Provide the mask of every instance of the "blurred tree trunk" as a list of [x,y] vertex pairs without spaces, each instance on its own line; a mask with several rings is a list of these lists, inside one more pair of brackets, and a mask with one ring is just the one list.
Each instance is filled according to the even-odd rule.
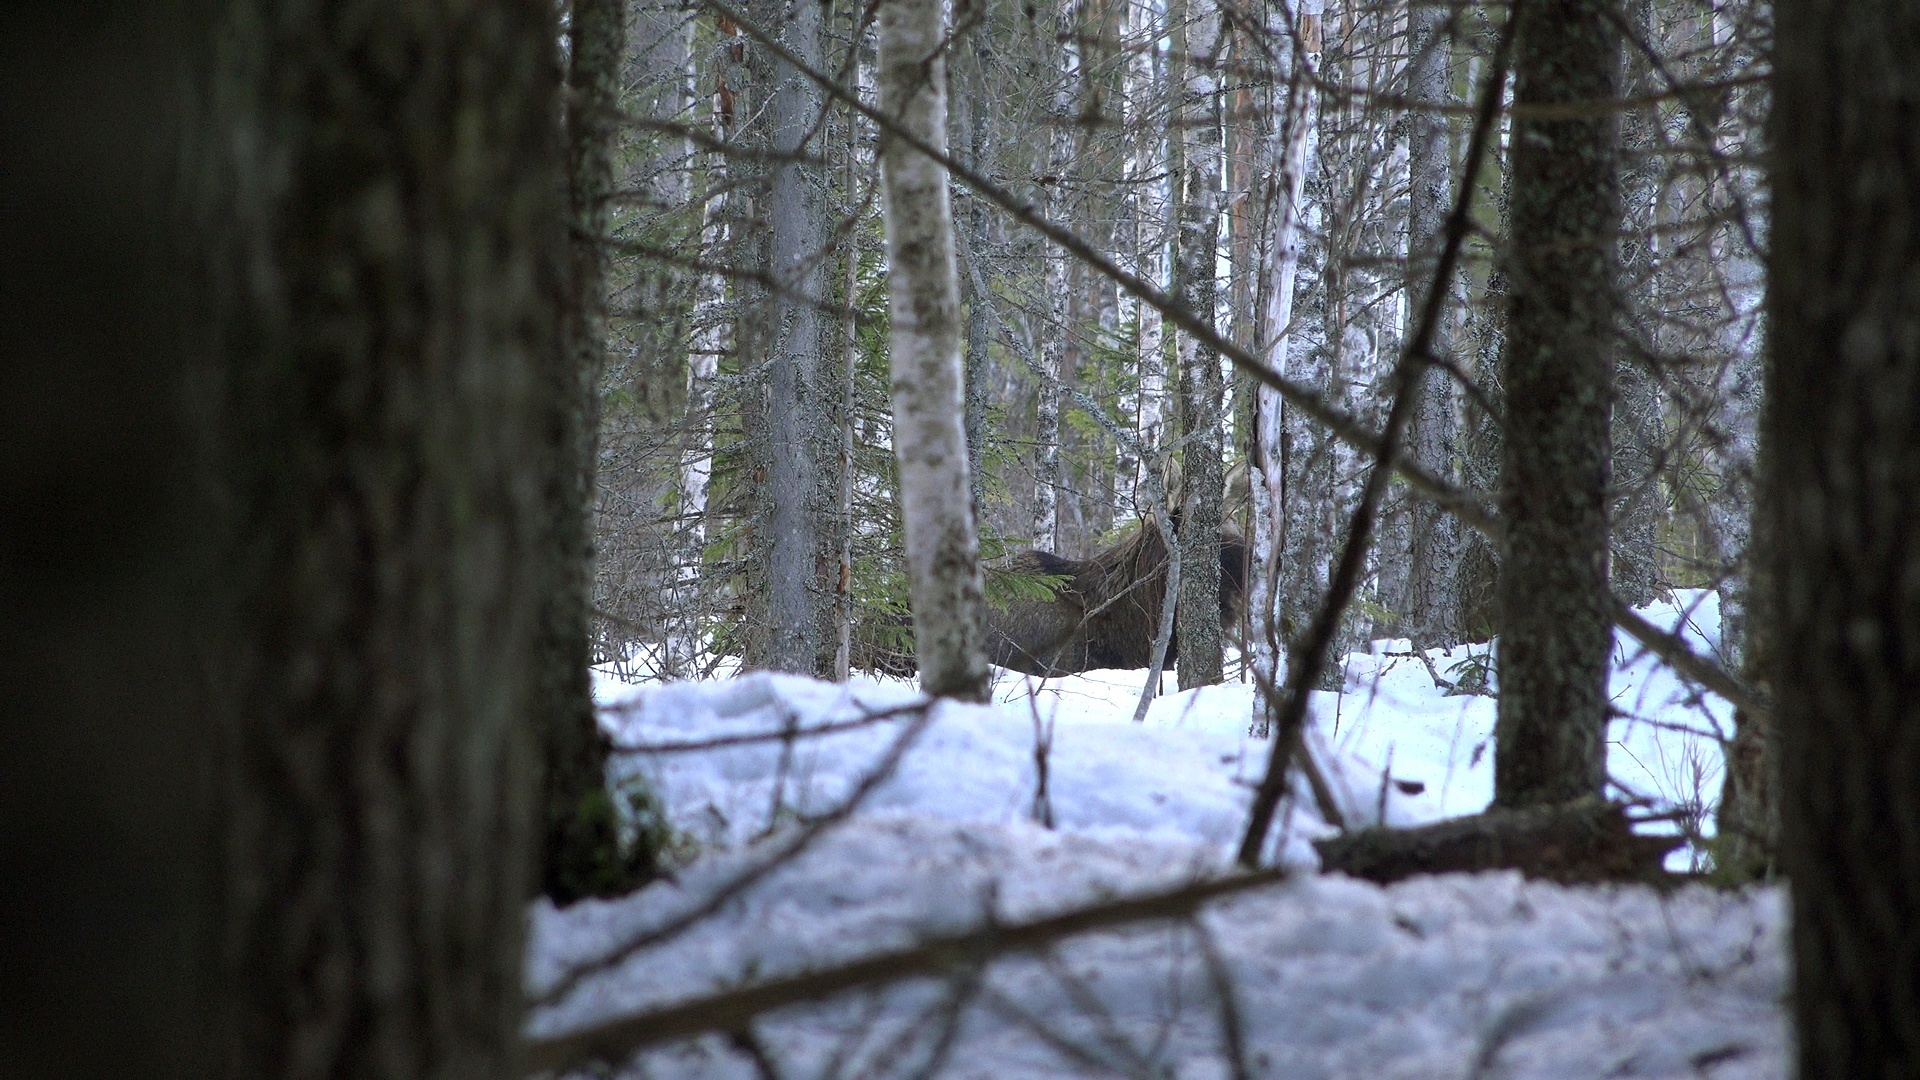
[[[902,143],[892,140],[882,154],[890,291],[894,438],[906,538],[909,585],[921,686],[928,694],[987,701],[990,674],[984,649],[983,590],[966,457],[958,284],[947,174],[937,163]],[[878,83],[881,105],[904,129],[944,152],[946,144],[946,71],[941,51],[946,32],[941,0],[885,0],[879,11]]]
[[[1176,623],[1179,685],[1182,691],[1222,680],[1222,632],[1219,595],[1224,387],[1218,354],[1184,334],[1179,337],[1178,395],[1180,408],[1182,480],[1179,535],[1182,568]],[[1211,326],[1215,320],[1222,146],[1218,63],[1225,40],[1223,17],[1213,0],[1180,0],[1174,10],[1175,93],[1179,96],[1180,142],[1178,231],[1171,296]]]
[[210,1074],[202,979],[209,937],[218,929],[207,898],[213,848],[206,788],[213,747],[203,703],[196,698],[208,597],[202,588],[221,574],[194,575],[208,547],[182,376],[204,339],[206,291],[186,257],[207,232],[190,214],[212,199],[196,169],[182,191],[155,183],[179,169],[183,139],[203,156],[231,145],[208,129],[203,87],[186,85],[214,37],[205,4],[126,2],[89,5],[15,4],[0,7],[0,100],[7,101],[5,166],[0,168],[0,312],[0,585],[8,617],[0,623],[0,678],[8,690],[0,773],[0,957],[0,1072],[18,1080],[79,1080],[109,1076],[196,1080]]
[[1515,110],[1508,279],[1511,290],[1502,371],[1506,397],[1501,499],[1504,530],[1500,586],[1499,710],[1496,730],[1495,803],[1504,807],[1559,801],[1604,792],[1608,668],[1612,639],[1607,576],[1608,429],[1615,333],[1613,250],[1621,221],[1614,172],[1619,136],[1614,118],[1547,119],[1522,110],[1555,103],[1605,101],[1617,97],[1620,77],[1620,14],[1614,0],[1520,0],[1517,13]]
[[587,895],[612,895],[637,886],[653,873],[653,851],[622,849],[619,817],[606,783],[606,748],[592,696],[590,623],[592,575],[591,519],[599,416],[598,393],[607,350],[607,251],[621,72],[626,42],[626,19],[622,0],[573,0],[566,118],[571,270],[564,349],[546,359],[550,467],[545,482],[548,526],[554,533],[542,549],[551,583],[544,597],[540,642],[542,663],[537,720],[544,744],[542,892],[562,906]]
[[222,28],[209,127],[219,170],[211,291],[221,301],[210,376],[211,466],[223,526],[211,603],[224,625],[210,640],[224,849],[219,982],[221,1076],[512,1078],[524,989],[520,978],[528,892],[535,879],[542,608],[553,536],[543,495],[556,387],[548,368],[563,357],[564,185],[556,118],[556,28],[551,4],[339,0],[303,6],[234,3]]
[[1920,1076],[1920,948],[1915,914],[1920,908],[1920,695],[1920,592],[1915,583],[1915,548],[1920,529],[1920,294],[1920,129],[1914,125],[1913,102],[1920,97],[1920,11],[1883,0],[1799,0],[1777,6],[1772,139],[1773,212],[1769,322],[1771,357],[1765,411],[1771,607],[1778,628],[1771,652],[1782,778],[1782,866],[1791,885],[1798,1073],[1804,1079]]

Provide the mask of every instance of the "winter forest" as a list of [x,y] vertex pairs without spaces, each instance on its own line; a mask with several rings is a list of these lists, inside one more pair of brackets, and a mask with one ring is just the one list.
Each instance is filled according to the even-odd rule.
[[1920,62],[1920,13],[1884,0],[112,0],[0,14],[0,83],[8,108],[0,587],[9,593],[5,864],[0,1072],[28,1077],[1215,1078],[1886,1077],[1920,1075]]

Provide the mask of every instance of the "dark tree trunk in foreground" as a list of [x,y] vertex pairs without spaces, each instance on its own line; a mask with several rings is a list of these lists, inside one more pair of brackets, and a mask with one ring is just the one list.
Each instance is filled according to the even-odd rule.
[[173,257],[196,236],[155,190],[173,165],[192,105],[179,86],[181,51],[208,31],[189,6],[142,1],[88,5],[12,4],[0,7],[0,100],[5,100],[5,162],[0,177],[0,459],[0,685],[7,687],[0,783],[0,1071],[12,1080],[90,1080],[99,1076],[194,1080],[207,1076],[196,975],[205,932],[207,729],[192,693],[201,606],[186,579],[194,552],[188,416],[181,407],[182,313],[199,295]]
[[310,5],[236,4],[225,30],[212,129],[226,187],[212,284],[223,302],[213,370],[214,469],[226,514],[220,596],[227,625],[215,644],[224,848],[219,1054],[226,1077],[510,1077],[522,1005],[521,956],[535,845],[537,639],[546,587],[542,466],[552,391],[543,369],[559,353],[564,204],[555,122],[555,28],[550,4],[335,0]]
[[606,751],[592,698],[590,621],[592,572],[591,521],[598,422],[598,391],[607,348],[607,241],[620,75],[625,47],[625,5],[619,0],[575,0],[572,11],[567,130],[571,273],[565,349],[544,357],[550,407],[550,471],[546,479],[547,519],[554,536],[544,547],[552,582],[545,597],[541,634],[542,667],[537,718],[544,745],[542,891],[560,905],[585,896],[617,894],[639,884],[652,870],[652,855],[643,842],[631,853],[622,852],[618,815],[605,782]]
[[1884,0],[1799,0],[1778,5],[1772,138],[1773,214],[1769,329],[1772,357],[1765,412],[1773,607],[1778,633],[1770,648],[1783,784],[1781,857],[1793,898],[1794,1004],[1802,1079],[1920,1076],[1920,712],[1920,424],[1920,148],[1913,104],[1920,99],[1920,10]]
[[1507,263],[1510,298],[1503,363],[1506,416],[1501,495],[1505,531],[1500,586],[1499,702],[1495,802],[1504,807],[1601,794],[1604,783],[1608,661],[1611,641],[1607,575],[1609,424],[1613,348],[1612,253],[1621,215],[1613,177],[1618,135],[1614,118],[1541,119],[1518,110],[1558,102],[1604,102],[1616,96],[1620,74],[1619,12],[1613,0],[1520,0],[1518,8],[1510,248]]

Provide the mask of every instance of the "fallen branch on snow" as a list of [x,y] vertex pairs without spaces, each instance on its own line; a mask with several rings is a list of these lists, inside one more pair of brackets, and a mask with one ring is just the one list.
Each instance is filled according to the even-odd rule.
[[1667,877],[1662,867],[1667,853],[1685,843],[1685,837],[1635,834],[1622,806],[1591,797],[1560,804],[1512,809],[1493,809],[1480,814],[1404,829],[1374,827],[1313,842],[1326,872],[1339,872],[1383,884],[1422,874],[1517,869],[1530,877],[1566,883],[1613,881],[1657,881]]
[[1207,902],[1280,882],[1288,875],[1281,869],[1269,869],[1187,884],[1168,891],[1107,902],[1015,924],[990,923],[969,931],[929,939],[914,945],[823,970],[808,972],[596,1024],[559,1035],[528,1041],[521,1060],[526,1072],[555,1074],[593,1061],[620,1063],[646,1047],[708,1033],[740,1030],[754,1017],[780,1008],[820,1000],[848,991],[916,977],[937,976],[980,966],[1007,954],[1035,952],[1070,936],[1141,922],[1190,917]]

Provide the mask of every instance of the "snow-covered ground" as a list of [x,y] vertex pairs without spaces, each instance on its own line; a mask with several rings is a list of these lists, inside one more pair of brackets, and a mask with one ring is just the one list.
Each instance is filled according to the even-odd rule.
[[[969,972],[854,993],[761,1016],[746,1039],[712,1036],[655,1047],[629,1065],[630,1075],[667,1077],[1038,1077],[1092,1075],[1159,1077],[1773,1077],[1786,1075],[1784,904],[1778,892],[1555,887],[1503,874],[1441,876],[1387,887],[1315,874],[1310,840],[1332,832],[1302,791],[1276,830],[1277,861],[1301,870],[1291,880],[1209,905],[1199,917],[1092,934]],[[990,923],[1005,924],[1226,873],[1271,744],[1249,736],[1253,689],[1237,683],[1160,697],[1143,725],[1130,722],[1144,672],[1101,672],[1045,682],[1005,674],[989,707],[941,703],[928,715],[907,683],[826,684],[767,673],[708,683],[629,686],[605,677],[599,689],[617,745],[668,749],[619,755],[614,772],[650,784],[694,859],[676,877],[618,901],[535,908],[530,988],[555,999],[534,1014],[530,1032],[545,1036],[863,957]],[[1445,693],[1485,647],[1415,657],[1399,642],[1347,658],[1345,691],[1316,696],[1312,741],[1350,823],[1414,824],[1481,810],[1491,797],[1493,700]],[[1692,690],[1625,638],[1617,645],[1610,771],[1622,795],[1644,800],[1646,813],[1710,825],[1729,707]],[[1686,594],[1644,612],[1709,651],[1718,643],[1712,595]],[[680,921],[691,925],[552,995],[566,974]],[[831,734],[752,740],[827,725]]]

